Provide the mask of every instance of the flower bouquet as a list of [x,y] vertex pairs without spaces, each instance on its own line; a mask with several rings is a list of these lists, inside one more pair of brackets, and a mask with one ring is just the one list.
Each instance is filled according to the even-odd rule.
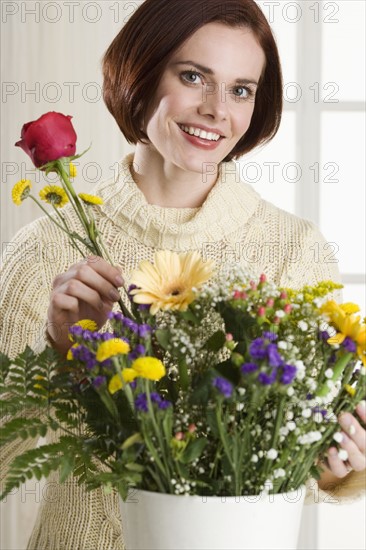
[[[58,430],[62,433],[57,443],[46,444],[17,456],[9,467],[3,498],[28,478],[46,476],[59,469],[61,483],[72,474],[90,490],[103,486],[106,491],[119,491],[127,548],[294,548],[301,513],[294,503],[303,503],[305,482],[321,474],[321,461],[333,440],[339,441],[337,417],[341,411],[352,411],[365,396],[366,326],[356,314],[359,306],[349,303],[339,305],[328,296],[341,286],[328,280],[299,290],[279,288],[263,275],[259,277],[231,264],[216,272],[212,261],[204,262],[196,251],[182,254],[158,250],[152,263],[144,260],[132,274],[127,294],[130,308],[109,314],[110,330],[98,330],[94,322],[85,318],[69,329],[72,346],[65,360],[51,347],[36,355],[29,347],[12,361],[1,353],[1,376],[2,412],[7,418],[1,431],[1,444]],[[264,518],[254,510],[253,503],[262,504],[266,520],[280,522],[285,514],[292,529],[292,538],[272,538],[273,530],[257,535]],[[347,461],[344,449],[339,455]],[[137,500],[131,491],[138,490]]]

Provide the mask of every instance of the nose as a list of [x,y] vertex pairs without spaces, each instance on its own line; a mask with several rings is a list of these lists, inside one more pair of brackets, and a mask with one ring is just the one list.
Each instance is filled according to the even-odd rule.
[[199,113],[204,116],[210,116],[217,120],[226,120],[228,117],[228,100],[225,93],[223,93],[222,87],[217,84],[210,83],[203,87],[202,92],[202,99],[199,108]]

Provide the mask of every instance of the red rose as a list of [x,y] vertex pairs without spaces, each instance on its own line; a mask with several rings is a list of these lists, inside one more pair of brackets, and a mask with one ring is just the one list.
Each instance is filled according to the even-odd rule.
[[62,157],[69,157],[75,155],[77,136],[71,122],[71,116],[66,116],[60,113],[54,112],[50,112],[43,115],[38,119],[23,125],[21,133],[21,140],[14,145],[21,147],[30,157],[37,168],[51,161],[57,160]]

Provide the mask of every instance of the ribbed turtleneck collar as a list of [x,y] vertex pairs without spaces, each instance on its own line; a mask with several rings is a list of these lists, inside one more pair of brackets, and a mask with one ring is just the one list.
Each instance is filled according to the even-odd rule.
[[135,182],[131,174],[131,167],[135,153],[131,153],[119,162],[119,171],[117,177],[102,182],[95,187],[93,191],[103,199],[104,203],[101,207],[104,214],[131,237],[135,238],[147,246],[162,249],[178,250],[187,249],[196,249],[208,242],[216,242],[224,239],[245,224],[255,211],[261,196],[249,185],[241,181],[235,162],[224,163],[220,165],[218,179],[200,208],[181,208],[163,207],[149,204],[144,195]]

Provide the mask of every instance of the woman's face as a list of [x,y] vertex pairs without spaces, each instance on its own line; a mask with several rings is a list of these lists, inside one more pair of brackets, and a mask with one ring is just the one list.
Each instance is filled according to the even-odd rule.
[[232,150],[245,133],[249,127],[254,108],[256,90],[265,62],[265,55],[251,31],[245,28],[232,28],[220,23],[209,23],[201,28],[186,41],[170,60],[164,72],[152,103],[147,114],[147,124],[145,130],[150,142],[149,146],[154,148],[164,159],[185,170],[196,172],[204,172],[204,164],[213,163],[219,164]]

